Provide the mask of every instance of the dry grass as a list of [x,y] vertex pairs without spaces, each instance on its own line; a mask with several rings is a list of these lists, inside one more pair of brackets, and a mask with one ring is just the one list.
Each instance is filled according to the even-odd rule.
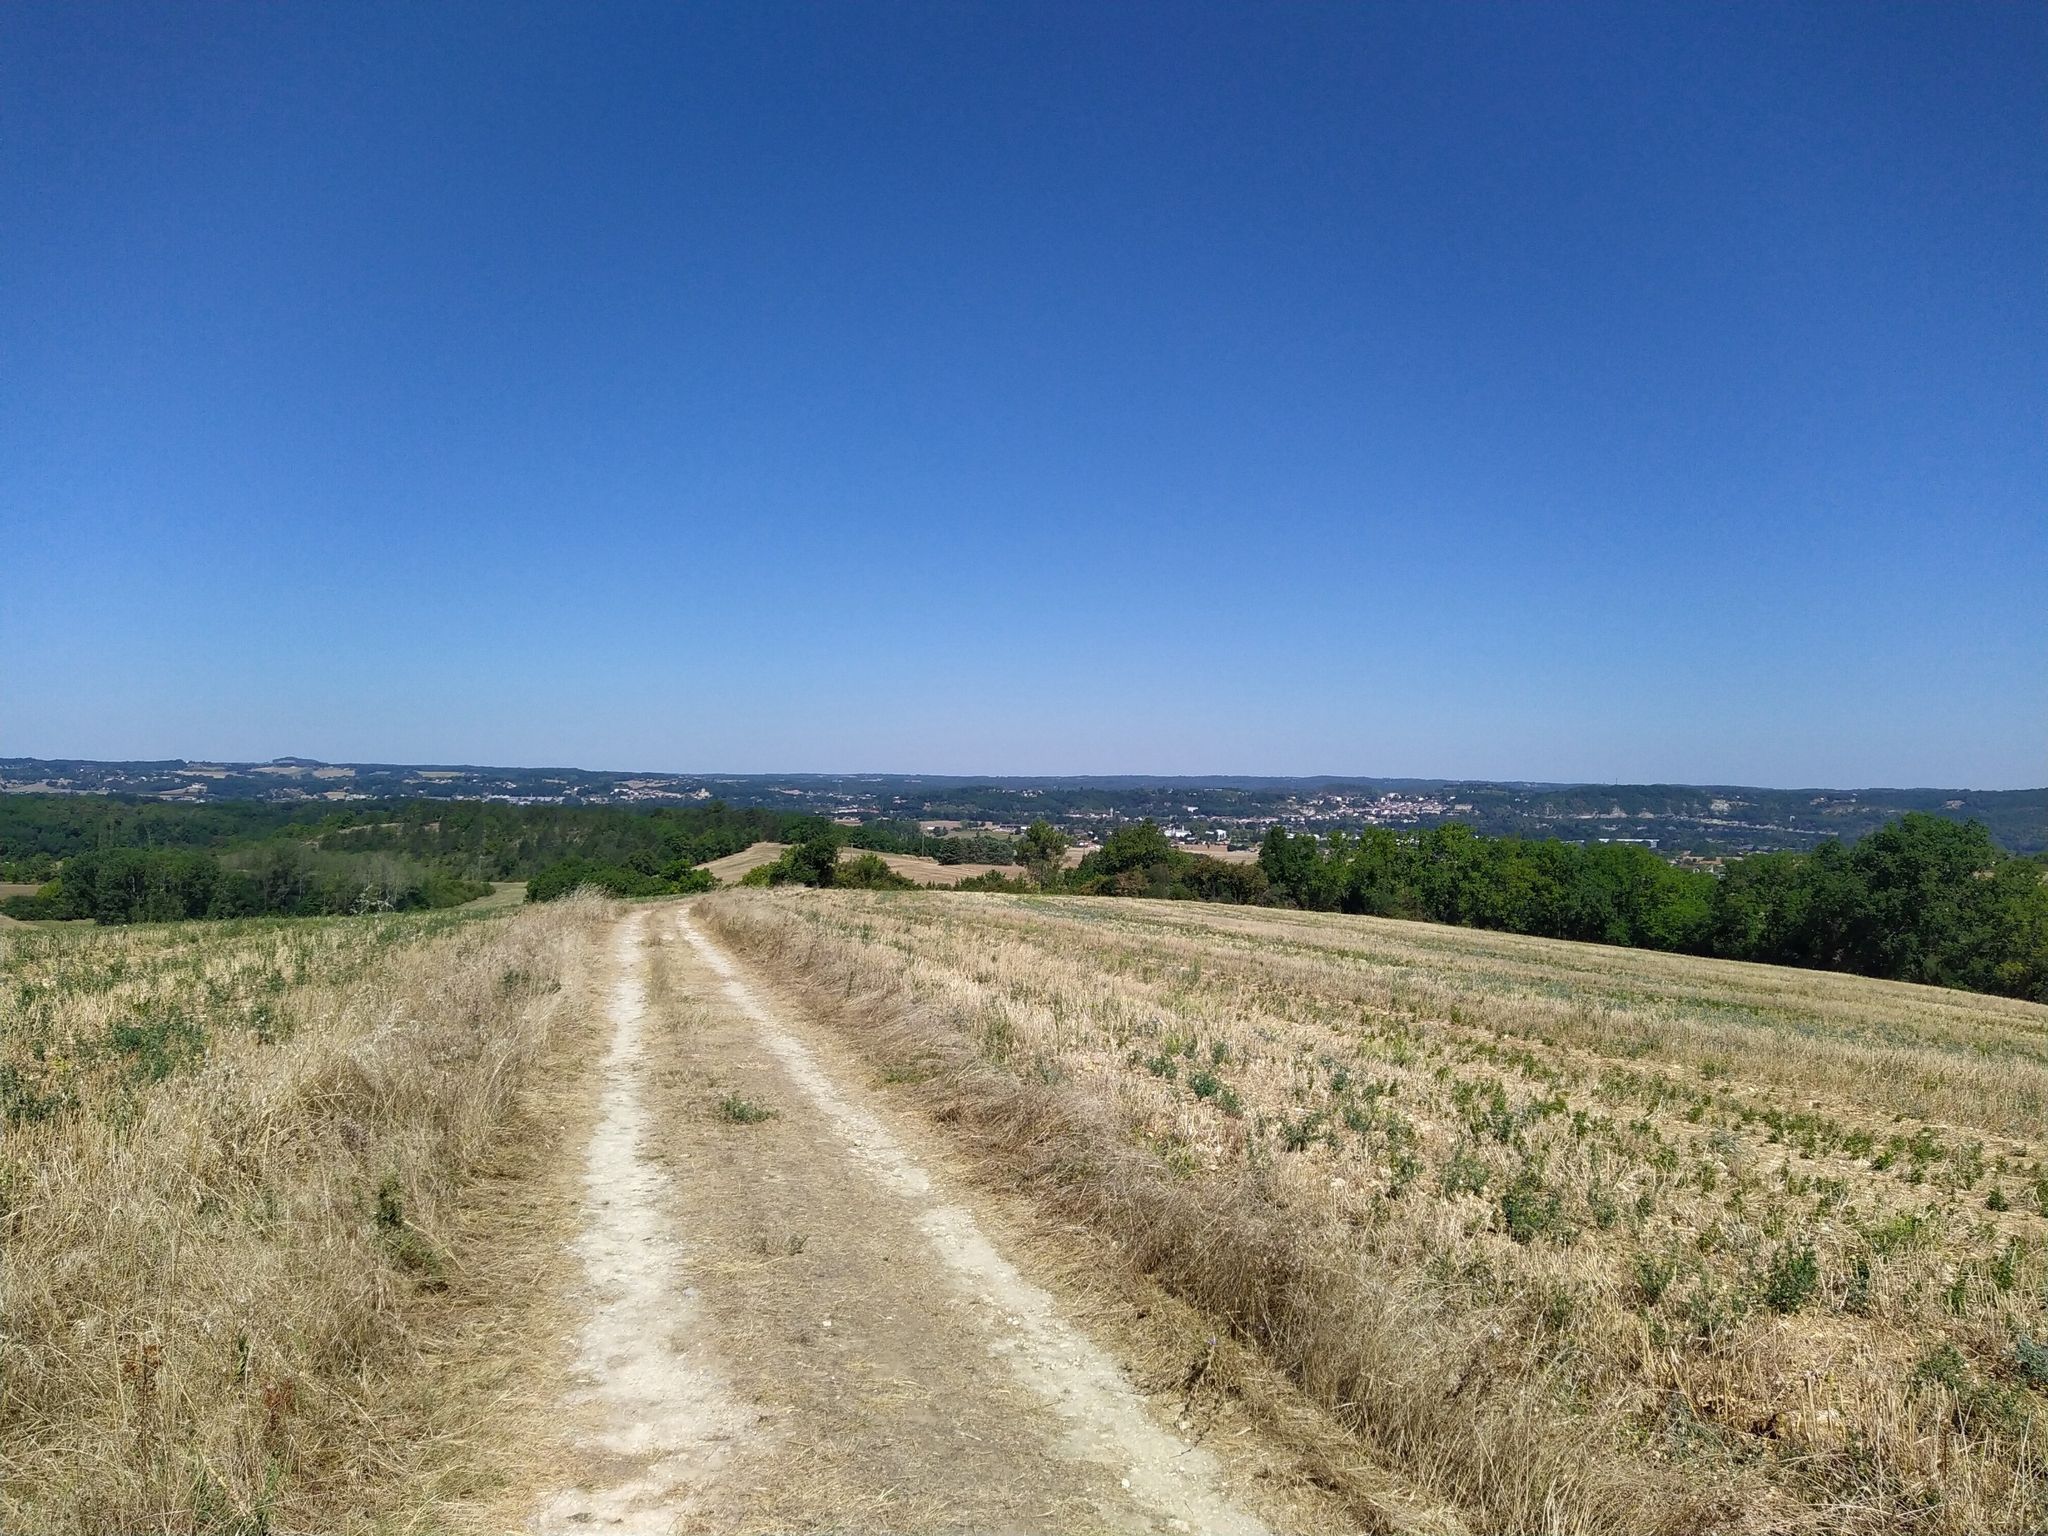
[[[1017,865],[1001,866],[983,863],[944,864],[926,856],[884,853],[878,855],[895,872],[921,884],[949,886],[993,870],[1009,876],[1020,876],[1024,871]],[[757,842],[744,851],[707,862],[703,867],[727,884],[735,884],[753,870],[776,861],[789,845],[776,842]],[[841,851],[842,860],[857,858],[866,850],[847,848]]]
[[43,1532],[416,1529],[419,1488],[438,1478],[454,1438],[429,1405],[388,1389],[424,1344],[414,1324],[469,1284],[464,1251],[450,1246],[456,1188],[488,1153],[526,1072],[575,997],[564,990],[602,908],[582,900],[480,918],[448,914],[117,929],[13,930],[0,939],[0,1113],[7,1118],[0,1195],[0,1529]]
[[779,842],[763,841],[754,843],[745,850],[706,862],[702,867],[726,884],[736,884],[752,870],[776,862],[789,845]]
[[1213,907],[1074,899],[791,892],[722,894],[703,903],[705,919],[844,1028],[885,1072],[923,1076],[932,1107],[1050,1206],[1119,1238],[1132,1262],[1263,1350],[1391,1464],[1484,1529],[1527,1531],[2038,1531],[2048,1525],[2048,1274],[2043,1265],[2048,1008],[1911,986],[1400,923]]
[[[1024,870],[1018,865],[1000,865],[985,863],[965,863],[945,864],[927,856],[883,853],[878,855],[894,872],[920,884],[950,887],[968,879],[996,871],[1012,879],[1024,876]],[[848,849],[842,851],[842,859],[859,857],[862,850]]]

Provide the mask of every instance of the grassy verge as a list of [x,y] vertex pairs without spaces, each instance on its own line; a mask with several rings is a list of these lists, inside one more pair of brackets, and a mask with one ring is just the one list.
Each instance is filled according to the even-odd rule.
[[1079,900],[729,893],[701,905],[706,921],[860,1045],[885,1079],[913,1073],[930,1107],[1048,1207],[1116,1238],[1133,1263],[1264,1353],[1386,1460],[1483,1529],[1574,1531],[2034,1531],[2048,1525],[2048,1309],[2040,1100],[2048,1075],[2048,1009],[1932,989],[1370,920]]
[[11,930],[0,937],[0,1115],[6,1119],[0,1197],[0,1529],[44,1532],[342,1530],[402,1524],[409,1480],[429,1475],[435,1435],[416,1418],[384,1418],[379,1386],[412,1348],[420,1312],[472,1282],[451,1242],[456,1194],[515,1105],[521,1081],[573,999],[565,990],[601,908],[576,902],[482,918],[452,914],[105,929]]

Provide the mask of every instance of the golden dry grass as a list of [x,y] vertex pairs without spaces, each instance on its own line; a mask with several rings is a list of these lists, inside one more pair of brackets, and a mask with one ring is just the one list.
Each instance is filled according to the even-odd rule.
[[463,1432],[433,1414],[492,1411],[451,1391],[443,1405],[391,1384],[416,1364],[418,1317],[470,1285],[463,1252],[450,1247],[457,1191],[515,1105],[519,1081],[578,998],[567,991],[602,908],[578,900],[482,918],[447,914],[116,929],[12,930],[0,939],[0,1111],[7,1118],[0,1190],[0,1530],[58,1533],[414,1529],[423,1515],[416,1496]]
[[[1022,877],[1024,872],[1019,866],[982,863],[945,864],[927,856],[883,853],[878,855],[895,872],[922,885],[953,886],[967,879],[993,872],[1012,878]],[[862,850],[848,849],[842,851],[842,859],[859,857]]]
[[2029,1532],[2048,1528],[2048,1270],[2043,1267],[2048,1008],[1928,988],[1369,919],[1107,900],[794,891],[720,894],[701,906],[708,923],[842,1027],[886,1071],[924,1076],[932,1109],[1049,1206],[1117,1237],[1132,1262],[1260,1349],[1347,1423],[1369,1449],[1484,1530]]
[[[946,886],[995,870],[1009,876],[1020,876],[1023,872],[1017,865],[1002,866],[980,863],[944,864],[925,856],[884,853],[878,855],[893,871],[919,883]],[[707,862],[703,867],[726,884],[736,884],[747,874],[778,859],[789,845],[776,842],[757,842],[744,851]],[[864,850],[848,848],[841,851],[842,860],[860,857]]]
[[702,867],[726,884],[736,884],[752,870],[775,862],[789,845],[778,842],[762,841],[753,844],[745,850],[706,862]]

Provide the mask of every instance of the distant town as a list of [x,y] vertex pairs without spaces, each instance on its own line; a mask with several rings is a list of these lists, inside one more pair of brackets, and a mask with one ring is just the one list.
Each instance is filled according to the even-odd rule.
[[1481,833],[1639,844],[1681,863],[1856,837],[1911,809],[1982,822],[2001,845],[2018,854],[2048,849],[2048,790],[1808,789],[1665,785],[1577,785],[1371,778],[971,777],[915,775],[722,775],[545,768],[337,763],[287,756],[263,763],[0,758],[0,793],[121,796],[170,802],[348,802],[421,798],[573,806],[689,804],[717,799],[733,805],[796,808],[852,825],[872,820],[913,821],[956,834],[1005,834],[1043,818],[1090,842],[1125,822],[1151,818],[1176,842],[1212,850],[1250,849],[1273,824],[1325,834],[1379,827],[1411,829],[1462,821]]

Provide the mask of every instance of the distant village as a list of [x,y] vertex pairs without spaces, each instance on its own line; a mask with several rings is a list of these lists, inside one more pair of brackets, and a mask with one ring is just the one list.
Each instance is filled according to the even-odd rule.
[[177,760],[125,762],[0,758],[0,794],[123,795],[191,805],[237,801],[346,803],[395,799],[475,800],[511,806],[654,806],[722,799],[733,805],[795,808],[850,825],[881,819],[909,822],[946,834],[1011,836],[1041,816],[1090,846],[1122,824],[1150,818],[1177,844],[1212,853],[1244,855],[1275,825],[1320,834],[1371,828],[1422,828],[1462,819],[1484,833],[1637,844],[1681,864],[1712,869],[1728,854],[1808,846],[1830,835],[1853,837],[1910,808],[1986,821],[2003,846],[2020,853],[2048,847],[2048,792],[1710,790],[1668,785],[1609,786],[1393,781],[1092,779],[983,780],[917,775],[702,775],[604,772],[567,768],[344,764],[287,756],[262,763]]

